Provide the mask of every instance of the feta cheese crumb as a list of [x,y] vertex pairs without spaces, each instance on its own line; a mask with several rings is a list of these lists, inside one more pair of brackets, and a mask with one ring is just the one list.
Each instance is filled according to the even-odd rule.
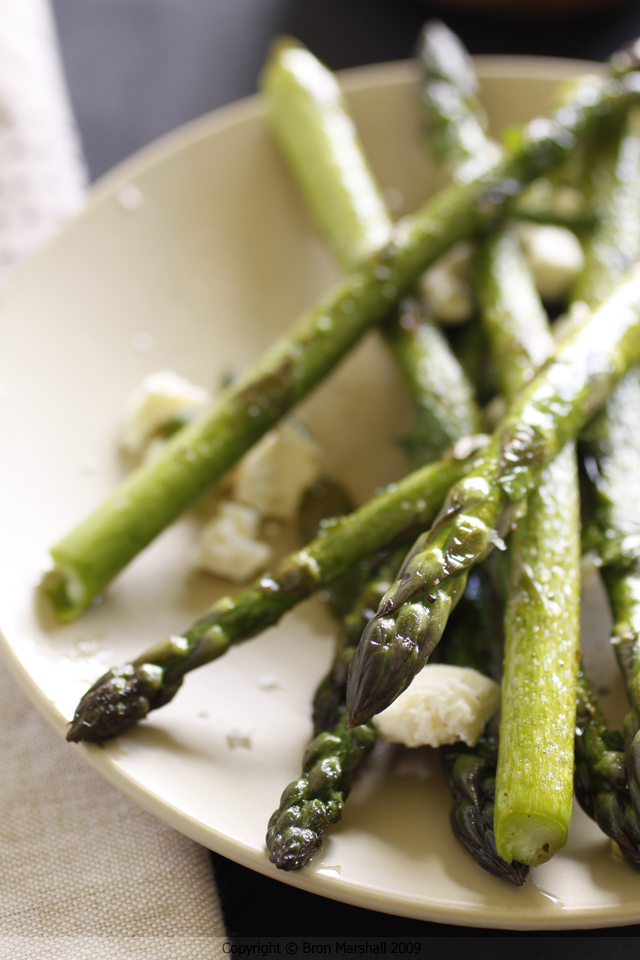
[[422,275],[420,283],[422,295],[426,305],[437,320],[444,324],[452,325],[466,321],[473,316],[475,305],[473,292],[470,284],[472,247],[467,241],[456,244],[429,269]]
[[418,673],[412,683],[389,707],[374,718],[374,723],[381,737],[387,741],[402,743],[409,747],[428,745],[433,747],[462,741],[471,746],[476,744],[486,724],[498,707],[500,696],[500,689],[497,683],[474,669],[430,663]]
[[251,507],[230,501],[226,501],[221,504],[217,515],[202,528],[198,541],[197,550],[193,563],[194,567],[240,583],[252,578],[265,566],[271,555],[271,548],[266,544],[256,539],[260,522],[259,513]]
[[322,459],[320,447],[300,424],[294,421],[288,421],[268,433],[241,461],[237,470],[234,487],[234,498],[255,508],[264,516],[290,521],[296,516],[303,493],[318,477],[322,469]]
[[138,456],[142,454],[150,440],[163,428],[177,420],[190,418],[211,404],[212,398],[208,390],[192,383],[168,368],[146,376],[138,387],[132,393],[128,399],[120,435],[120,445],[126,452]]
[[548,225],[524,224],[519,227],[519,235],[522,246],[532,272],[537,289],[543,299],[558,300],[567,294],[571,285],[583,268],[584,264],[584,257],[581,245],[574,233],[563,227]]

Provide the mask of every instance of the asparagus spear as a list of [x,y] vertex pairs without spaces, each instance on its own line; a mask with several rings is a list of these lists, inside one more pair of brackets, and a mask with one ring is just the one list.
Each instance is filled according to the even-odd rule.
[[640,869],[640,822],[628,793],[623,736],[607,727],[585,673],[580,669],[577,690],[576,755],[575,790],[578,801],[587,814],[594,819],[602,831],[618,844],[623,855],[635,868]]
[[314,697],[313,710],[314,734],[318,736],[321,732],[331,730],[339,722],[346,703],[346,693],[348,670],[363,629],[375,609],[398,573],[406,552],[407,544],[402,545],[381,557],[373,573],[362,586],[358,596],[351,609],[341,621],[334,658],[328,673],[319,684]]
[[[471,60],[459,39],[438,21],[426,23],[420,36],[418,52],[422,70],[421,90],[429,145],[436,158],[445,163],[454,175],[464,180],[473,169],[481,169],[492,162],[501,149],[486,135],[486,118],[477,97],[477,81]],[[454,835],[483,868],[518,885],[524,883],[529,867],[516,862],[509,864],[497,853],[493,828],[498,735],[495,717],[473,749],[461,743],[442,748],[443,767],[452,798],[450,821]],[[445,658],[448,662],[485,670],[488,658],[487,643],[478,642],[489,638],[489,647],[494,653],[496,648],[494,624],[485,623],[491,598],[481,577],[474,572],[459,607],[454,611],[448,637]],[[514,360],[517,375],[519,357],[510,355],[501,372],[511,371]],[[503,355],[494,335],[500,328],[499,323],[493,323],[494,352]],[[474,354],[480,355],[477,342]]]
[[581,91],[570,110],[565,106],[552,120],[534,120],[512,143],[511,154],[478,179],[466,184],[455,184],[436,195],[416,215],[397,226],[390,244],[363,264],[298,321],[245,375],[229,387],[210,411],[188,427],[178,432],[156,460],[137,469],[99,508],[51,549],[55,566],[42,585],[59,619],[71,620],[90,604],[126,565],[209,486],[218,480],[251,446],[326,375],[367,329],[387,316],[413,286],[421,273],[455,242],[470,235],[500,215],[510,198],[518,193],[523,185],[563,162],[577,142],[628,107],[637,96],[634,74],[605,84],[587,97]]
[[[505,618],[505,645],[500,742],[496,780],[495,835],[497,852],[507,861],[514,859],[534,866],[550,858],[565,843],[572,810],[576,672],[579,641],[579,504],[575,452],[572,443],[547,467],[536,490],[528,497],[527,512],[512,537],[512,564]],[[515,236],[506,231],[486,240],[480,267],[480,293],[483,321],[493,348],[502,389],[508,400],[514,398],[554,349],[548,321]],[[557,585],[558,571],[563,570],[562,589]],[[557,683],[548,683],[551,676],[559,678]]]
[[[640,446],[637,439],[637,424],[640,407],[640,374],[633,369],[624,379],[610,399],[604,411],[591,424],[587,434],[588,444],[587,467],[594,483],[595,505],[594,515],[587,532],[587,545],[597,547],[602,565],[602,574],[614,621],[611,639],[624,677],[632,708],[625,719],[626,787],[636,819],[640,810],[640,664],[639,640],[640,636],[640,501],[637,484],[640,461]],[[640,854],[632,861],[640,867]]]
[[418,39],[417,50],[421,70],[420,97],[429,146],[436,159],[462,183],[481,174],[499,160],[502,152],[501,147],[487,136],[487,117],[478,98],[479,88],[474,66],[467,51],[456,35],[442,21],[432,20],[425,24]]
[[[444,772],[452,797],[450,820],[454,835],[484,869],[517,885],[522,885],[528,873],[528,866],[516,861],[509,864],[497,853],[494,832],[495,777],[498,754],[498,713],[489,723],[475,747],[460,743],[442,747],[441,752]],[[444,658],[447,663],[477,669],[499,680],[501,671],[503,605],[499,602],[493,576],[489,576],[485,567],[479,566],[470,575],[464,596],[453,614],[447,633]]]
[[454,834],[459,841],[485,870],[518,886],[524,883],[528,874],[528,866],[515,860],[509,863],[503,859],[497,851],[494,832],[495,774],[498,750],[497,718],[493,718],[487,726],[482,736],[473,749],[461,743],[442,748],[443,766],[448,785],[453,797],[450,819]]
[[543,473],[539,487],[529,495],[527,514],[520,520],[512,541],[512,567],[509,596],[505,613],[505,649],[499,755],[496,782],[495,836],[497,850],[505,860],[516,859],[534,866],[544,862],[565,844],[572,811],[577,668],[579,652],[580,532],[576,457],[574,445],[569,443]]
[[398,572],[405,550],[393,550],[363,589],[353,609],[343,622],[336,652],[330,671],[318,687],[314,701],[314,738],[304,754],[302,776],[287,786],[282,795],[279,806],[270,819],[266,840],[271,860],[280,869],[291,870],[304,868],[314,852],[321,847],[326,828],[340,819],[344,803],[350,791],[353,777],[378,740],[374,725],[369,723],[349,731],[345,729],[345,696],[348,667],[364,623]]
[[574,300],[583,300],[591,306],[601,302],[609,296],[621,278],[640,258],[640,143],[640,109],[632,107],[618,136],[610,137],[601,149],[591,170],[591,187],[589,201],[597,216],[597,223],[592,233],[585,240],[585,267],[577,281],[573,293]]
[[[267,100],[267,117],[289,167],[320,228],[342,266],[351,270],[382,247],[392,235],[393,226],[334,77],[306,48],[287,38],[275,42],[261,81]],[[382,329],[416,404],[416,422],[405,444],[414,467],[434,458],[460,437],[479,432],[481,419],[469,384],[443,333],[429,320],[419,302],[411,297],[403,301],[395,318]]]
[[[573,721],[575,714],[575,666],[579,635],[577,610],[578,554],[577,480],[574,451],[567,449],[547,470],[535,495],[531,496],[527,515],[514,537],[514,560],[505,621],[505,655],[500,751],[496,730],[486,736],[490,759],[498,759],[495,846],[498,862],[521,860],[534,864],[549,857],[564,842],[571,814],[573,759]],[[547,318],[516,236],[507,230],[489,237],[483,245],[479,267],[481,312],[503,395],[511,401],[554,350]],[[496,146],[486,136],[486,122],[476,98],[477,88],[473,68],[464,48],[446,28],[437,23],[425,26],[422,45],[423,93],[434,152],[453,166],[458,177],[468,177],[468,170],[487,163]],[[536,605],[524,571],[549,574],[546,564],[561,557],[573,589],[561,597],[563,628],[558,630],[558,610],[550,608],[544,596]],[[464,808],[481,830],[484,818],[474,790],[487,761],[462,755],[456,762],[470,777],[471,789]],[[545,694],[549,673],[563,676],[561,696]],[[522,777],[522,765],[529,763],[536,766],[536,777]],[[575,508],[562,514],[557,507],[565,502]],[[559,735],[552,721],[567,720]]]
[[[339,481],[330,474],[325,474],[303,494],[298,515],[298,531],[301,543],[306,544],[317,537],[325,527],[335,525],[336,519],[351,513],[355,508],[351,497]],[[319,599],[325,603],[333,615],[339,620],[347,614],[355,602],[363,585],[370,575],[370,560],[362,560],[335,581],[319,592]]]
[[299,602],[333,582],[359,562],[398,539],[404,541],[413,531],[425,528],[433,518],[451,485],[470,469],[474,450],[483,439],[471,438],[463,442],[441,461],[428,465],[388,488],[352,514],[326,526],[320,535],[303,549],[287,556],[272,574],[266,574],[234,599],[224,598],[182,636],[170,638],[145,652],[131,662],[109,671],[97,680],[80,702],[67,735],[69,741],[87,740],[97,742],[120,735],[134,723],[172,699],[187,672],[219,657],[232,645],[250,638],[275,623]]
[[401,303],[398,313],[384,328],[385,337],[402,375],[413,401],[416,414],[414,422],[408,434],[401,442],[408,455],[411,470],[439,455],[442,451],[462,437],[480,432],[482,419],[468,378],[440,329],[427,315],[424,308],[416,298],[410,296]]
[[513,230],[507,229],[490,235],[483,244],[477,269],[479,283],[482,323],[490,345],[500,390],[507,400],[512,400],[532,378],[553,351],[554,345],[546,313],[533,283],[528,265]]
[[640,359],[640,275],[634,274],[591,315],[588,322],[566,339],[545,367],[518,396],[469,475],[453,487],[431,530],[420,537],[407,558],[400,575],[365,630],[351,670],[348,695],[349,724],[362,723],[384,708],[405,689],[439,641],[450,609],[462,591],[468,569],[492,549],[513,522],[518,508],[535,485],[544,467],[572,440],[630,367]]
[[[321,847],[326,829],[341,818],[344,803],[350,791],[353,777],[376,743],[377,733],[371,723],[352,731],[345,731],[344,700],[348,667],[363,625],[396,574],[404,556],[406,545],[365,563],[369,573],[360,579],[360,590],[348,610],[341,610],[344,592],[340,591],[340,604],[330,595],[325,598],[341,625],[335,656],[330,670],[317,689],[314,701],[314,738],[305,752],[301,776],[284,790],[279,806],[270,819],[266,839],[271,861],[280,869],[297,870],[305,866],[314,852]],[[300,506],[300,523],[303,540],[308,540],[330,521],[342,499],[339,486],[325,483],[322,490],[311,490]]]
[[[434,156],[458,182],[466,182],[492,165],[502,154],[502,147],[488,136],[486,114],[479,99],[479,85],[471,58],[458,37],[440,20],[430,20],[424,26],[417,42],[417,53],[421,70],[420,97],[429,147]],[[582,229],[593,224],[593,215],[576,189],[564,183],[545,178],[532,183],[513,203],[511,213],[517,219],[565,226],[571,229]]]
[[391,239],[393,226],[346,107],[336,78],[310,51],[292,38],[282,37],[275,41],[259,83],[266,97],[267,119],[283,155],[322,233],[327,239],[337,259],[345,269],[350,270],[385,246]]
[[349,731],[344,729],[344,713],[334,732],[323,732],[313,740],[305,753],[302,777],[288,786],[283,793],[279,807],[271,817],[266,840],[271,860],[279,868],[287,871],[300,869],[307,864],[312,854],[321,846],[325,828],[340,819],[343,803],[350,790],[353,771],[362,763],[376,742],[376,734],[372,724],[366,724]]
[[[586,466],[593,483],[594,513],[586,534],[586,544],[597,548],[614,621],[612,640],[631,700],[631,709],[625,721],[626,780],[624,794],[614,807],[627,806],[625,815],[632,847],[620,841],[625,856],[640,867],[635,831],[640,805],[640,684],[640,657],[638,649],[640,634],[640,500],[637,493],[640,446],[637,441],[637,420],[640,409],[640,378],[637,370],[631,370],[619,385],[602,412],[590,425],[586,434],[587,450]],[[599,215],[598,223],[586,246],[586,269],[577,286],[576,293],[590,304],[599,302],[627,267],[640,259],[640,110],[632,108],[619,137],[604,150],[594,167],[591,200]],[[587,714],[584,740],[591,736]],[[588,811],[593,817],[598,805],[593,801]],[[603,828],[612,837],[612,830]]]

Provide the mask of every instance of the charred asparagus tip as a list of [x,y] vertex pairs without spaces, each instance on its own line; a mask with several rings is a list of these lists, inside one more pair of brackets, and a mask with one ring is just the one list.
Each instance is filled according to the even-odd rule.
[[83,697],[79,704],[66,736],[67,741],[75,743],[82,741],[98,743],[119,736],[138,720],[143,719],[154,706],[154,701],[163,679],[162,668],[154,664],[137,665],[127,664],[122,667],[104,674]]

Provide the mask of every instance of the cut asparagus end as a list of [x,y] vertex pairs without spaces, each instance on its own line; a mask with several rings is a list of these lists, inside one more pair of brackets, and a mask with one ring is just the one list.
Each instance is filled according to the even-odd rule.
[[496,821],[494,825],[497,854],[508,863],[515,860],[530,866],[537,866],[547,861],[561,848],[565,845],[567,838],[567,827],[550,817],[543,814],[527,811],[514,811]]
[[56,563],[53,568],[45,573],[40,584],[40,591],[48,600],[59,622],[64,623],[74,620],[90,603],[91,599],[87,594],[80,579],[73,570],[64,564]]

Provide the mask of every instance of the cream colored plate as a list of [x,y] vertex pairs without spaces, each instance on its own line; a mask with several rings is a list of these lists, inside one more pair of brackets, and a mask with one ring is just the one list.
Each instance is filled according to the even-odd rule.
[[[73,625],[55,629],[38,618],[33,591],[51,544],[113,489],[124,470],[114,443],[123,400],[144,374],[168,366],[199,383],[215,386],[224,371],[243,368],[331,284],[337,274],[269,140],[259,99],[253,98],[197,121],[136,156],[98,184],[87,210],[23,271],[3,304],[0,319],[0,448],[3,452],[0,488],[2,655],[29,696],[61,735],[83,690],[107,667],[127,659],[163,636],[180,631],[229,586],[187,571],[197,521],[189,516],[164,535],[118,580],[101,603]],[[251,868],[319,894],[378,910],[449,923],[514,928],[594,927],[640,921],[640,880],[579,810],[568,847],[520,889],[484,874],[453,840],[448,825],[449,800],[434,753],[382,749],[349,799],[344,816],[308,869],[298,874],[278,874],[263,850],[266,825],[285,784],[298,775],[300,758],[310,732],[309,703],[315,685],[330,661],[332,625],[317,603],[310,601],[266,634],[191,675],[175,700],[116,744],[78,748],[90,765],[148,810],[194,839]],[[402,472],[402,460],[393,443],[411,411],[401,383],[376,337],[371,336],[301,410],[335,469],[361,501]],[[390,64],[348,72],[343,76],[354,114],[380,182],[400,214],[413,210],[429,193],[432,172],[422,153],[411,65]],[[546,110],[555,81],[585,66],[553,60],[491,58],[480,60],[484,99],[497,132],[506,122],[523,121]],[[601,602],[590,615],[603,631]]]

